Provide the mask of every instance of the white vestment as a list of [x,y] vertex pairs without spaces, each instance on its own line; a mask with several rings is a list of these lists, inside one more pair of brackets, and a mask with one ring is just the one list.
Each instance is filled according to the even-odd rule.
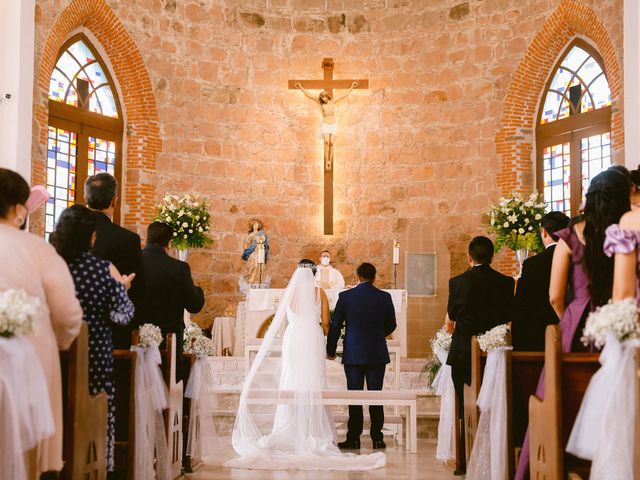
[[343,277],[340,271],[331,266],[327,266],[317,265],[316,281],[316,285],[321,288],[328,289],[337,289],[342,290],[345,286],[345,282]]

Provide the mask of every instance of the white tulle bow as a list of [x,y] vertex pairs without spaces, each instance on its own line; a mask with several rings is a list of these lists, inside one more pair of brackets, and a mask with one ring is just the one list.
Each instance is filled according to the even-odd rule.
[[455,396],[455,388],[452,379],[451,372],[451,368],[446,362],[448,355],[448,351],[442,349],[438,349],[436,355],[440,361],[441,365],[431,385],[435,394],[441,396],[440,413],[438,431],[436,457],[438,460],[446,462],[455,458]]
[[510,347],[498,347],[488,353],[481,387],[477,403],[481,413],[466,475],[467,480],[502,480],[506,477],[507,465],[507,402],[506,379],[506,351],[513,349]]
[[0,337],[0,409],[0,480],[22,480],[27,478],[24,460],[24,454],[39,442],[54,433],[54,425],[48,389],[43,370],[40,362],[32,345],[25,337],[5,338]]
[[[160,370],[161,358],[158,346],[144,348],[132,345],[131,349],[137,356],[135,375],[135,397],[136,419],[134,479],[143,480],[168,480],[170,476],[169,460],[164,427],[163,411],[168,405],[168,392]],[[154,445],[156,456],[154,469]]]
[[572,430],[566,451],[583,459],[592,460],[590,479],[594,480],[620,478],[633,478],[634,435],[636,408],[636,387],[637,389],[635,351],[640,345],[640,340],[636,339],[620,342],[613,334],[609,333],[606,342],[599,359],[601,367],[593,376],[586,391]]
[[214,417],[217,404],[216,395],[209,391],[209,386],[213,384],[211,366],[207,357],[197,358],[191,369],[184,397],[191,398],[189,433],[187,441],[187,455],[193,458],[199,458],[206,461],[212,457],[217,438],[217,431],[215,426]]

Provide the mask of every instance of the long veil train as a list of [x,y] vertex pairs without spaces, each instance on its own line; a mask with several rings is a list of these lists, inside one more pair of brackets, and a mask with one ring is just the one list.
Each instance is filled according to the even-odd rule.
[[[334,444],[335,432],[330,412],[320,401],[322,389],[326,389],[325,368],[326,344],[320,325],[320,301],[317,297],[314,274],[310,268],[299,267],[294,273],[285,292],[248,374],[242,391],[232,437],[233,448],[239,456],[225,463],[225,467],[276,470],[288,469],[311,470],[365,470],[382,467],[386,464],[386,456],[381,452],[365,455],[343,454]],[[252,405],[249,399],[260,395],[261,389],[292,397],[291,403],[274,405]],[[282,347],[282,357],[271,353],[279,351],[280,343]]]

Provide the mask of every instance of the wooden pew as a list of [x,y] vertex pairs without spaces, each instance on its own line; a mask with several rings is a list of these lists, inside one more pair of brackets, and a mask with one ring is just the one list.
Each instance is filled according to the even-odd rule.
[[175,334],[168,334],[165,341],[166,349],[161,352],[163,357],[162,364],[163,375],[169,391],[168,408],[164,411],[165,428],[165,432],[167,439],[167,445],[170,458],[171,478],[178,478],[181,474],[182,463],[183,443],[182,420],[183,422],[183,398],[184,386],[182,381],[176,383],[176,338]]
[[63,419],[64,423],[63,458],[65,463],[61,478],[70,480],[75,479],[88,478],[98,480],[106,480],[107,423],[108,403],[107,394],[103,392],[93,396],[89,394],[88,328],[86,323],[82,322],[80,333],[68,351],[60,351],[63,386]]
[[[114,350],[114,375],[116,416],[115,447],[115,469],[118,478],[133,480],[133,476],[135,456],[135,369],[137,361],[137,357],[135,353],[129,350]],[[135,330],[132,335],[132,344],[138,344],[139,331]]]
[[575,474],[584,479],[589,478],[590,462],[582,460],[564,451],[574,422],[590,379],[600,366],[597,353],[562,353],[561,348],[561,335],[559,325],[547,326],[546,335],[545,362],[545,399],[541,400],[533,395],[529,401],[530,455],[530,473],[532,479],[560,480],[565,478],[565,474]]
[[486,360],[486,353],[482,352],[479,346],[476,336],[473,336],[471,342],[471,385],[465,384],[463,388],[464,396],[464,418],[465,436],[464,440],[465,450],[465,463],[468,465],[478,425],[480,412],[477,403],[482,381],[482,377]]

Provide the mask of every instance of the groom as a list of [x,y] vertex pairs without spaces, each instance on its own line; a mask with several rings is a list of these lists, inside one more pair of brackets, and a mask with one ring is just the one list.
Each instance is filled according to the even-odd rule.
[[[395,311],[390,294],[380,290],[373,285],[376,274],[376,268],[369,263],[362,263],[356,271],[360,283],[356,287],[340,293],[327,338],[327,358],[335,359],[337,344],[343,324],[346,326],[343,344],[343,362],[348,390],[363,390],[366,379],[367,390],[382,390],[386,365],[390,360],[385,338],[396,329]],[[360,449],[360,438],[363,428],[363,413],[362,406],[349,406],[349,417],[346,441],[338,443],[340,449]],[[384,407],[371,405],[369,409],[371,424],[370,433],[374,449],[384,449],[386,446],[383,440],[382,429],[384,422]]]

